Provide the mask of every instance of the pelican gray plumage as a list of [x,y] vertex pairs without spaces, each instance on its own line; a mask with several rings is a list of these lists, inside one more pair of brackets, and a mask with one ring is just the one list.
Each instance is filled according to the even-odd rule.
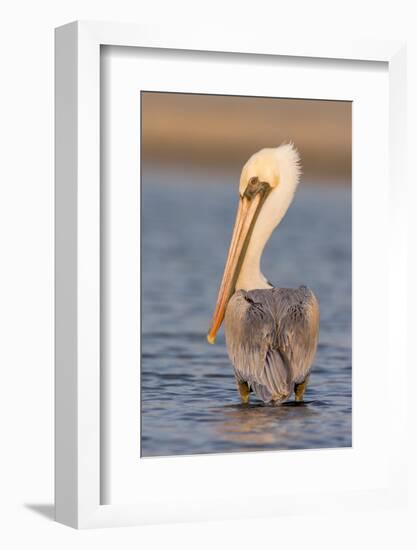
[[294,289],[274,288],[261,273],[260,266],[262,252],[272,232],[282,219],[291,203],[298,184],[300,172],[299,155],[292,144],[286,144],[276,148],[265,148],[251,156],[243,168],[239,188],[239,205],[229,250],[210,329],[207,336],[209,343],[214,343],[217,332],[224,319],[226,341],[229,357],[233,365],[238,389],[243,402],[248,402],[251,391],[266,403],[278,404],[289,399],[294,391],[296,401],[301,401],[307,385],[318,341],[319,325],[319,306],[313,292],[304,286]]

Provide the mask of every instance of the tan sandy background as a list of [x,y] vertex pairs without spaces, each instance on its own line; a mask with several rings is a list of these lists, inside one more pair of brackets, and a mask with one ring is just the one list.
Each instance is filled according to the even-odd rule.
[[270,98],[264,98],[143,92],[141,97],[142,105],[142,158],[145,165],[165,167],[180,166],[191,166],[208,172],[226,169],[238,173],[244,163],[251,154],[263,147],[276,146],[285,141],[292,141],[300,152],[305,182],[351,183],[351,102]]

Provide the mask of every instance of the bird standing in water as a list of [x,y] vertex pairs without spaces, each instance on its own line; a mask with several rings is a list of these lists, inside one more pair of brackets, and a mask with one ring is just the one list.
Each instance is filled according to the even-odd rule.
[[210,329],[207,336],[209,343],[214,343],[217,333],[224,319],[226,342],[229,356],[234,367],[235,377],[242,402],[248,403],[251,391],[266,403],[278,404],[288,400],[294,392],[296,401],[302,401],[307,384],[318,341],[319,327],[319,308],[317,300],[311,290],[304,286],[294,289],[274,288],[260,271],[261,256],[267,241],[284,216],[293,199],[300,175],[299,155],[292,144],[286,144],[276,148],[265,148],[251,156],[243,168],[239,188],[239,205],[231,242]]

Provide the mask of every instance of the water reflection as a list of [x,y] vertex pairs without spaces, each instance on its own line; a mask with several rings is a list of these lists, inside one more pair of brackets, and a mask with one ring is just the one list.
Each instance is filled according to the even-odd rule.
[[[306,419],[316,414],[313,409],[304,404],[292,402],[286,405],[278,407],[261,405],[248,405],[240,404],[227,406],[222,409],[222,421],[216,423],[216,430],[223,439],[247,446],[255,446],[261,449],[270,446],[285,444],[290,440],[298,437],[300,431],[297,426],[303,428]],[[214,409],[213,414],[220,413],[219,409]],[[293,412],[296,407],[297,411]]]

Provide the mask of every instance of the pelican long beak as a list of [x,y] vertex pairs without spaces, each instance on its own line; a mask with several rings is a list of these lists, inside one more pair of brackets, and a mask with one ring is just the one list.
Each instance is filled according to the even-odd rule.
[[251,198],[244,196],[240,198],[236,219],[224,271],[210,328],[207,337],[209,343],[214,344],[217,333],[223,321],[227,305],[231,297],[234,293],[237,280],[239,275],[254,226],[263,203],[266,197],[263,193],[259,193]]

